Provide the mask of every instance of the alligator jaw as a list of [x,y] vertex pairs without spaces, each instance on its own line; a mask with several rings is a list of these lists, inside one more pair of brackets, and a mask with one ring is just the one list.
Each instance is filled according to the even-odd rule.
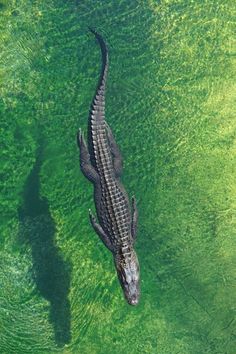
[[117,253],[114,257],[115,266],[116,268],[118,277],[126,299],[129,304],[134,306],[138,304],[140,295],[140,276],[139,265],[138,261],[137,256],[133,249],[128,252],[130,253],[122,254]]

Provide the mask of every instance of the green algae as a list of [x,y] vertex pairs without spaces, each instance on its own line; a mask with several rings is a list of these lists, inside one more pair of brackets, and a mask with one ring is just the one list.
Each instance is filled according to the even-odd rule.
[[[0,68],[1,152],[1,179],[0,352],[4,353],[149,353],[165,354],[235,353],[235,288],[234,284],[235,254],[235,137],[236,125],[234,116],[235,72],[233,33],[233,2],[187,1],[139,2],[77,1],[11,1],[0,6],[1,26],[0,46],[1,52]],[[88,24],[100,31],[108,42],[110,54],[110,67],[107,91],[107,119],[121,148],[124,161],[123,181],[130,195],[135,194],[138,201],[140,218],[137,247],[142,273],[142,298],[138,308],[131,308],[124,301],[115,273],[111,257],[93,232],[88,221],[88,209],[93,206],[92,187],[81,175],[75,138],[78,128],[86,129],[89,105],[95,89],[100,67],[100,55],[98,46],[87,30]]]

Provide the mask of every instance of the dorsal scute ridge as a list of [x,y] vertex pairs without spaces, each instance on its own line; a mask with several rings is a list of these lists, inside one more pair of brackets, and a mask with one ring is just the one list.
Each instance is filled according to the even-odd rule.
[[102,65],[101,72],[96,91],[91,107],[90,111],[93,118],[95,119],[97,118],[100,122],[104,119],[105,113],[105,96],[106,82],[108,70],[108,51],[107,46],[101,35],[97,33],[98,32],[90,28],[91,31],[95,36],[100,46],[102,57]]

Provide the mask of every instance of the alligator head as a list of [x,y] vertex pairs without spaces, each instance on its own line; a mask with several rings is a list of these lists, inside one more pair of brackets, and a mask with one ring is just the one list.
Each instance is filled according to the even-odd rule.
[[140,276],[139,265],[137,257],[135,252],[133,249],[126,255],[121,253],[117,253],[114,257],[115,264],[119,280],[124,293],[125,298],[130,305],[137,305],[139,301],[140,291],[139,280]]

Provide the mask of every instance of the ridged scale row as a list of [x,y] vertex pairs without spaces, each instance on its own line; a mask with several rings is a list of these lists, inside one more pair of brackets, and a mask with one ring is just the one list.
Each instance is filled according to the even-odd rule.
[[106,52],[105,59],[105,63],[103,67],[103,71],[100,78],[100,83],[93,101],[90,113],[91,115],[91,128],[93,149],[96,163],[96,168],[101,180],[101,193],[100,210],[103,226],[112,239],[112,244],[116,245],[124,256],[130,256],[130,217],[127,212],[129,208],[126,199],[117,182],[114,172],[113,161],[107,136],[107,130],[105,120],[105,86],[108,67],[108,56]]

